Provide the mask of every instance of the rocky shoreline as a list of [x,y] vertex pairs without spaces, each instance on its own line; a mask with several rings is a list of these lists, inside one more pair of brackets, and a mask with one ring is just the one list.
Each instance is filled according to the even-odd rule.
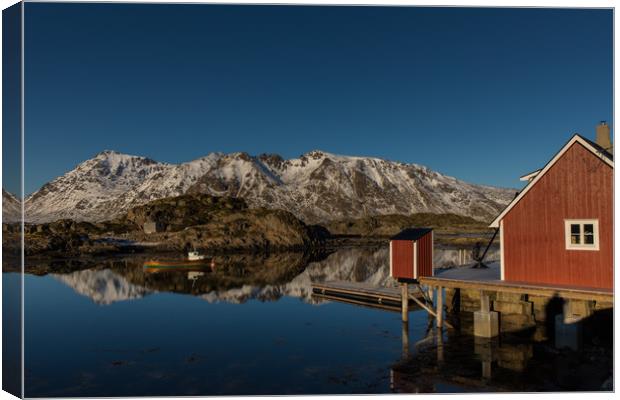
[[[150,251],[185,253],[191,248],[212,253],[233,252],[261,252],[287,250],[301,250],[320,247],[330,234],[322,228],[307,225],[286,211],[259,208],[249,209],[243,200],[199,194],[158,200],[133,209],[123,216],[113,220],[96,223],[62,220],[49,223],[25,224],[25,256],[75,257]],[[20,224],[3,224],[3,249],[6,254],[17,254],[20,250]]]
[[[337,221],[324,226],[306,224],[287,211],[262,208],[249,208],[243,199],[213,196],[204,194],[191,194],[176,197],[161,199],[133,208],[121,217],[109,221],[97,222],[75,221],[66,219],[48,223],[26,224],[24,228],[25,255],[30,258],[83,258],[140,253],[155,255],[159,253],[168,253],[179,257],[194,249],[206,254],[261,253],[292,251],[303,252],[351,247],[387,245],[390,236],[409,226],[430,226],[436,229],[435,239],[438,245],[458,245],[466,247],[476,242],[486,243],[491,235],[484,223],[470,218],[448,214],[439,215],[421,214],[410,216],[391,215],[372,217],[357,220]],[[20,224],[3,224],[3,250],[5,257],[18,256],[21,250]]]

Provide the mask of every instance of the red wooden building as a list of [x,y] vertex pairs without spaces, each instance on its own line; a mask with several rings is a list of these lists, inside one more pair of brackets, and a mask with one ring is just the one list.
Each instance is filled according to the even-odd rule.
[[[613,289],[613,158],[609,151],[610,147],[606,148],[575,134],[543,168],[521,178],[530,182],[490,225],[500,229],[501,263],[501,279],[507,281],[593,288]],[[609,143],[609,131],[607,127],[607,143]]]
[[401,280],[416,280],[422,276],[433,276],[433,231],[429,228],[410,228],[402,231],[390,239],[390,273],[392,277]]

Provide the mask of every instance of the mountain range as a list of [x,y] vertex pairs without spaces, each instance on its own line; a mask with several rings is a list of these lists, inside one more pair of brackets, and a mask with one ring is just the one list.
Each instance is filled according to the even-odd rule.
[[320,151],[312,151],[294,159],[283,159],[280,155],[268,154],[253,156],[246,153],[214,153],[186,163],[176,164],[158,162],[149,158],[124,154],[107,150],[80,164],[74,169],[46,184],[25,199],[26,222],[47,222],[63,218],[94,222],[110,219],[123,214],[133,207],[158,199],[189,193],[202,193],[243,198],[252,207],[278,208],[288,210],[307,223],[320,223],[340,219],[390,214],[409,214],[422,212],[459,214],[486,221],[495,217],[514,196],[515,190],[472,184],[441,174],[421,165],[404,163],[369,157],[343,156]]

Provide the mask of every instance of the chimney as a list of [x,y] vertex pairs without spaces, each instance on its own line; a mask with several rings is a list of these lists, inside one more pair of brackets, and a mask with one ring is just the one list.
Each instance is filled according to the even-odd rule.
[[613,148],[611,142],[609,125],[605,121],[601,121],[596,127],[596,143],[601,147],[611,153],[613,152]]

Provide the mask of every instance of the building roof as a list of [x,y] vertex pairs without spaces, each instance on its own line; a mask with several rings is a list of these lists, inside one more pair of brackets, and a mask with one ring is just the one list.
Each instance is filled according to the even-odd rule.
[[416,240],[420,238],[428,233],[432,232],[432,228],[407,228],[402,231],[396,235],[390,238],[390,240]]
[[607,149],[601,146],[595,142],[588,139],[577,134],[575,135],[578,136],[583,140],[589,144],[595,149],[597,154],[604,157],[613,162],[613,155],[610,151],[610,149]]
[[529,178],[529,182],[521,192],[507,206],[490,225],[490,227],[499,227],[499,223],[504,217],[546,173],[561,157],[573,144],[578,143],[598,157],[612,168],[614,168],[613,156],[605,149],[593,142],[577,134],[575,134],[560,150],[543,168],[539,170],[524,176]]

